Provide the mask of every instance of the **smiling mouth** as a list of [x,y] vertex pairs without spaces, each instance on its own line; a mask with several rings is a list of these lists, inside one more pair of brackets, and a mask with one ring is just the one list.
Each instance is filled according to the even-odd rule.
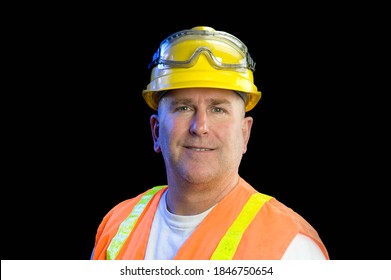
[[200,152],[205,151],[211,151],[214,149],[204,148],[200,148],[190,147],[186,147],[191,150]]

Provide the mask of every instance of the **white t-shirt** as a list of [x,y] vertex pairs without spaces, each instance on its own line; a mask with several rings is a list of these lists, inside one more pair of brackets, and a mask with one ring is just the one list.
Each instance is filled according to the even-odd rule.
[[[166,205],[166,190],[161,198],[153,221],[145,256],[145,260],[169,260],[174,258],[178,250],[195,229],[213,208],[213,207],[200,214],[188,216],[175,215],[169,212]],[[281,260],[324,260],[325,258],[322,252],[318,246],[313,240],[306,236],[299,233],[292,241],[283,256]]]

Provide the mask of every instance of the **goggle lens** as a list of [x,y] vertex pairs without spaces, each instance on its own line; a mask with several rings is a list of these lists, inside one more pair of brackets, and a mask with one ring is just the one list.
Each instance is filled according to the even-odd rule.
[[196,63],[201,54],[205,55],[212,66],[219,69],[229,69],[234,70],[249,69],[255,72],[255,64],[248,52],[247,48],[239,39],[228,33],[220,31],[200,30],[191,29],[178,32],[170,36],[163,41],[155,54],[152,61],[149,66],[150,68],[158,65],[163,68],[190,67]]

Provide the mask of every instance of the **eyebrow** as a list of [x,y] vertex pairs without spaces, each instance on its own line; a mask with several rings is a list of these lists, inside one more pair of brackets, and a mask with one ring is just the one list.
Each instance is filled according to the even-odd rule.
[[[231,104],[231,103],[228,99],[224,98],[215,98],[211,97],[213,98],[208,98],[207,101],[208,104],[213,105]],[[191,105],[195,102],[191,99],[189,98],[173,98],[173,100],[171,103],[171,105],[185,104],[186,105]]]

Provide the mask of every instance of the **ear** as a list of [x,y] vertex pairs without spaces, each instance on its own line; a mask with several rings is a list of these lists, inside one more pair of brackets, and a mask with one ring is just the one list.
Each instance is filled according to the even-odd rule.
[[243,139],[243,147],[242,154],[245,154],[247,150],[247,146],[250,138],[251,130],[253,122],[253,118],[248,116],[243,119],[242,127]]
[[150,124],[152,135],[152,137],[154,145],[154,149],[156,153],[162,152],[161,151],[159,141],[159,120],[158,115],[154,114],[150,117]]

